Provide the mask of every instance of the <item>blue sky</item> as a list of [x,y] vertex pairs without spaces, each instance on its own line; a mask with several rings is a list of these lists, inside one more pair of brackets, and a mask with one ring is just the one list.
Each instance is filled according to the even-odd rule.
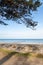
[[28,28],[23,24],[19,24],[15,23],[15,21],[8,20],[4,22],[8,22],[9,25],[8,26],[0,25],[0,39],[18,39],[16,38],[21,39],[21,38],[24,39],[43,39],[43,5],[39,7],[38,10],[39,11],[34,12],[32,16],[33,20],[38,21],[38,26],[37,24],[36,30],[31,30],[33,29]]

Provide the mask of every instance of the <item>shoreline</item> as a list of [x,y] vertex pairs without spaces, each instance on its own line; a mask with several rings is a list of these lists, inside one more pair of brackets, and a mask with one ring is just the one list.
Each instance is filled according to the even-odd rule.
[[34,44],[37,45],[35,44],[42,45],[43,45],[43,43],[39,43],[33,42],[35,43],[31,42],[32,43],[28,42],[0,42],[0,44],[25,44],[23,45],[28,44],[32,44],[30,45]]

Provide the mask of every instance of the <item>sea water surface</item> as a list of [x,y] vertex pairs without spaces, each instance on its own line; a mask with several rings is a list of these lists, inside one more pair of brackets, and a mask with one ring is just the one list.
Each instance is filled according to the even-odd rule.
[[30,43],[35,44],[43,44],[43,39],[0,39],[0,43],[10,43],[8,44],[13,43],[19,43],[22,44],[20,43],[25,44],[32,44]]

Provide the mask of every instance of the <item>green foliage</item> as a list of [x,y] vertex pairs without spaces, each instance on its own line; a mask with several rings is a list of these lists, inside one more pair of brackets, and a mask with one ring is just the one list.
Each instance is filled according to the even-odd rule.
[[[22,23],[18,20],[21,20],[23,24],[24,23],[28,28],[29,26],[35,28],[33,27],[37,26],[37,22],[36,22],[31,19],[31,14],[32,16],[31,10],[33,12],[34,11],[38,10],[37,9],[41,4],[42,3],[38,0],[33,1],[35,0],[0,0],[0,16],[5,17],[7,19],[11,19],[15,21],[15,19],[17,23],[21,24]],[[8,25],[4,22],[4,23],[0,21],[0,24]],[[22,19],[23,17],[23,21]],[[26,19],[26,17],[27,17],[27,18]],[[19,21],[19,22],[18,23],[18,21]]]

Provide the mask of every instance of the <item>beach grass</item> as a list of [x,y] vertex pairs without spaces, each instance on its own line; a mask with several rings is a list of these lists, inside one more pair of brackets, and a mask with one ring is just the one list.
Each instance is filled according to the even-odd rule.
[[38,59],[39,58],[43,58],[43,54],[37,54]]
[[32,55],[31,54],[31,53],[19,53],[16,55],[21,56],[27,57]]
[[18,56],[29,57],[36,57],[36,54],[34,53],[25,53],[13,51],[4,49],[1,48],[0,51],[6,54],[10,54],[10,55],[14,54],[12,55],[16,54]]
[[3,49],[4,48],[0,48],[0,52],[2,52],[8,54],[14,51]]
[[27,57],[27,56],[32,57],[43,58],[43,54],[38,53],[40,54],[30,53],[23,53],[10,50],[5,50],[7,49],[0,48],[0,52],[2,52],[6,54],[14,54],[12,55],[17,54],[18,56],[22,56]]
[[31,53],[23,53],[14,51],[8,50],[1,48],[0,47],[0,52],[6,53],[7,54],[11,54],[9,53],[13,54],[17,54],[19,56],[23,56],[28,57],[26,56],[31,56]]

